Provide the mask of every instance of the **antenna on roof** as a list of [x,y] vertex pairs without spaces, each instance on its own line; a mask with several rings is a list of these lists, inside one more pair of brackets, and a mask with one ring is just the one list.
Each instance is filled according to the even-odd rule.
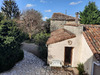
[[67,15],[67,10],[65,10],[65,14]]

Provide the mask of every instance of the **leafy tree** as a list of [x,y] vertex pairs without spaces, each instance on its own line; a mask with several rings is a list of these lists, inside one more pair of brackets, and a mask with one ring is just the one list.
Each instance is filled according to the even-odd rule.
[[16,27],[16,23],[13,21],[6,20],[2,20],[0,26],[0,72],[1,72],[11,69],[16,63],[17,62],[23,59],[24,54],[22,50],[20,50],[21,43],[24,39],[24,34]]
[[80,23],[85,24],[100,24],[100,12],[95,4],[95,2],[89,2],[87,6],[86,4],[84,11],[82,12],[80,12],[80,19],[81,19]]
[[40,53],[40,57],[43,59],[47,59],[47,50],[46,43],[50,35],[51,34],[49,34],[45,32],[41,32],[37,34],[36,35],[34,38],[35,43],[39,46],[39,49],[38,49]]
[[42,17],[41,13],[33,9],[30,9],[24,12],[23,13],[23,19],[24,23],[23,27],[24,31],[28,33],[29,34],[29,38],[32,39],[32,35],[37,33],[37,32],[41,31],[41,25],[42,27],[41,23],[42,21]]
[[15,18],[19,18],[20,14],[18,6],[15,2],[14,0],[4,0],[3,5],[1,8],[2,12],[4,12],[8,19]]

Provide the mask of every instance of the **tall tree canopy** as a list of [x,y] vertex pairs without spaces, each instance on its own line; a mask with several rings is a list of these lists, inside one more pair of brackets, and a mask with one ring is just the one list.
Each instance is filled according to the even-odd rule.
[[28,10],[24,12],[23,11],[23,16],[24,26],[23,27],[24,31],[25,31],[29,34],[30,40],[32,36],[34,34],[35,34],[41,30],[41,25],[42,27],[41,23],[42,21],[42,17],[41,13],[33,9],[30,9]]
[[83,24],[100,24],[100,12],[97,7],[95,3],[96,2],[89,2],[87,6],[86,4],[84,11],[82,12],[80,12],[80,19],[81,19],[80,23]]
[[4,0],[3,5],[1,8],[2,12],[4,12],[4,13],[7,17],[7,18],[11,19],[12,18],[19,18],[20,14],[18,6],[14,0]]

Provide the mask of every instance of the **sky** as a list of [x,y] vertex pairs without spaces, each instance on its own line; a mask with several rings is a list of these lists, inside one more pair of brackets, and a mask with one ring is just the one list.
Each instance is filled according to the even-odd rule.
[[[42,16],[43,16],[43,20],[45,20],[52,17],[53,13],[57,13],[58,12],[69,15],[75,17],[75,12],[79,12],[84,10],[84,7],[89,3],[87,2],[91,1],[95,2],[99,10],[100,8],[100,0],[15,0],[21,12],[28,9],[34,9],[40,12],[41,12]],[[3,4],[3,0],[0,0],[0,9]],[[1,12],[1,9],[0,10]]]

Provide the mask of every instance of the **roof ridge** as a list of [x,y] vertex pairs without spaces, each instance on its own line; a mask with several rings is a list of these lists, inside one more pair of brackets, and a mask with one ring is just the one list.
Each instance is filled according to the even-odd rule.
[[76,17],[71,16],[61,13],[53,13],[52,18],[50,19],[55,20],[59,20],[57,19],[62,20],[75,20]]
[[59,42],[72,38],[76,37],[77,36],[73,33],[63,28],[59,29],[58,29],[52,32],[51,35],[51,36],[48,40],[46,44],[48,45],[51,44]]

